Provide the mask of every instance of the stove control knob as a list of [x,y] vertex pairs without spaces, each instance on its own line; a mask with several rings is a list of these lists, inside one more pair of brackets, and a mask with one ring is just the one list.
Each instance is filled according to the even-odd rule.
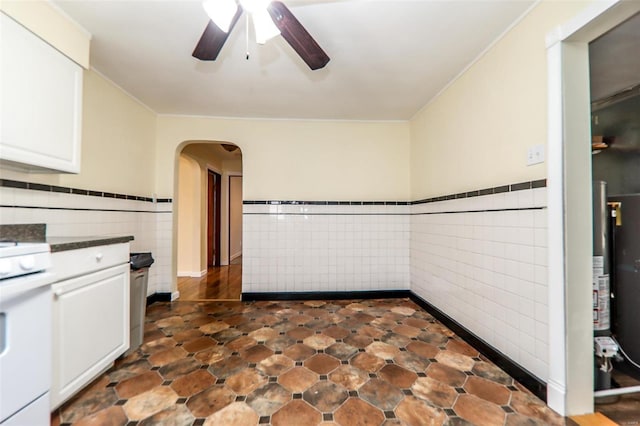
[[10,273],[12,269],[12,265],[11,260],[7,259],[0,259],[0,276],[4,276],[9,274]]
[[35,260],[33,256],[29,256],[22,258],[19,263],[21,268],[25,271],[29,271],[33,269],[35,266]]

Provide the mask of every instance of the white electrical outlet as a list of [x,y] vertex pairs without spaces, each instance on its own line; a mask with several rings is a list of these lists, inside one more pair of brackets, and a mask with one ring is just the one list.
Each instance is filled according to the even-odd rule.
[[541,145],[537,145],[529,147],[527,151],[527,164],[528,166],[537,164],[545,162],[544,155],[544,145],[540,144]]

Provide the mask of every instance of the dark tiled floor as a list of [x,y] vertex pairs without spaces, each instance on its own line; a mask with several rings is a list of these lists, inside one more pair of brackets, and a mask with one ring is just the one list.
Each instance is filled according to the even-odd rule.
[[257,425],[449,425],[562,425],[564,420],[502,371],[408,299],[383,300],[282,302],[190,302],[156,303],[148,308],[145,341],[141,348],[117,364],[53,415],[53,424],[104,425]]

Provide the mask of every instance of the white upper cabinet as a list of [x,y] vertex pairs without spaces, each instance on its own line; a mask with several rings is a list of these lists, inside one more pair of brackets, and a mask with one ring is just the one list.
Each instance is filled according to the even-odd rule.
[[1,165],[29,170],[80,173],[80,155],[82,108],[82,67],[3,13],[0,13],[0,155]]

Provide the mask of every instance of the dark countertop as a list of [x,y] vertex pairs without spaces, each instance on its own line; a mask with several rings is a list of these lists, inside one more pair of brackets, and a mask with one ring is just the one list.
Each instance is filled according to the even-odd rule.
[[52,253],[98,246],[125,243],[134,240],[134,236],[100,236],[90,237],[87,236],[83,237],[48,237],[46,242],[50,245],[51,251]]

